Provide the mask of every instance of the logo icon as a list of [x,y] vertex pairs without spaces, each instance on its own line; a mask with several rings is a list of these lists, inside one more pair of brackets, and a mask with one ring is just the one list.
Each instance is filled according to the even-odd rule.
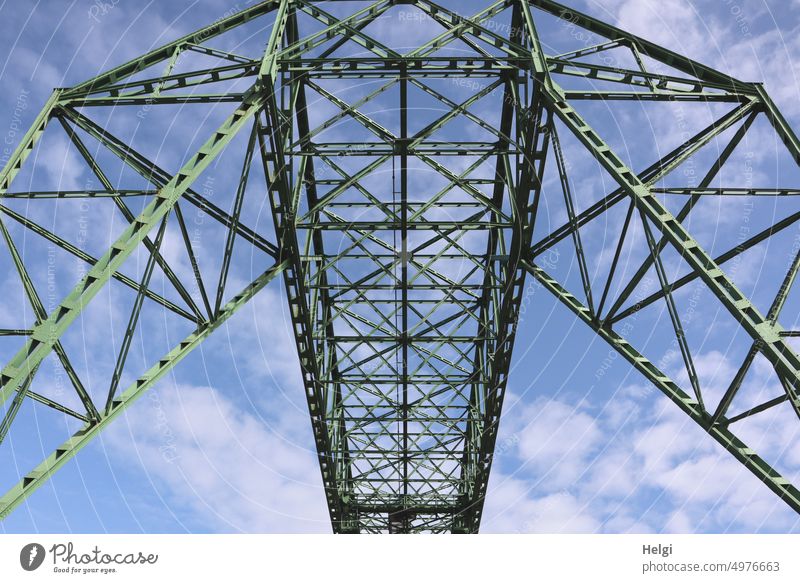
[[27,571],[33,571],[40,567],[44,560],[46,555],[44,547],[37,543],[30,543],[23,547],[20,553],[20,563],[23,569]]

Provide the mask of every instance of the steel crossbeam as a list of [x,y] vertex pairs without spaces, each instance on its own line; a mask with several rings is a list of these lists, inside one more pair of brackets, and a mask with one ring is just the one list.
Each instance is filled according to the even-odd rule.
[[[344,15],[335,2],[279,0],[260,2],[76,86],[55,90],[0,172],[0,235],[34,321],[0,323],[0,337],[22,342],[0,371],[0,444],[20,426],[19,413],[27,402],[67,417],[80,427],[0,499],[0,517],[7,515],[273,279],[282,277],[332,530],[343,533],[477,532],[480,528],[526,286],[539,285],[607,343],[792,509],[800,513],[800,491],[736,433],[739,423],[783,409],[800,418],[800,359],[791,342],[800,332],[782,326],[800,263],[800,252],[776,267],[781,273],[765,313],[737,285],[726,265],[799,224],[800,211],[779,216],[723,253],[706,250],[689,223],[705,200],[796,200],[798,184],[722,184],[723,169],[759,118],[767,121],[793,161],[800,165],[800,140],[760,84],[744,82],[551,0],[497,0],[467,18],[445,4],[428,0],[362,1]],[[606,142],[579,104],[594,101],[610,108],[659,102],[728,107],[706,127],[639,172]],[[176,171],[168,171],[93,117],[95,111],[205,106],[230,112]],[[747,339],[747,352],[720,401],[711,400],[696,364],[699,356],[679,307],[684,286],[701,285]],[[66,337],[102,290],[121,283],[134,298],[116,349],[110,384],[98,400],[71,362]],[[70,200],[113,208],[124,224],[115,241],[99,256],[45,224],[28,208]],[[47,309],[13,229],[38,237],[86,265],[85,273],[57,306]],[[14,189],[19,173],[37,162],[32,156],[50,131],[61,131],[95,181],[84,188],[32,184]],[[131,377],[131,349],[151,305],[192,328],[184,340],[148,368]],[[625,323],[654,306],[662,309],[685,380],[656,364]],[[376,21],[408,9],[437,26],[437,34],[420,46],[403,50],[376,36]],[[236,143],[244,144],[228,209],[201,190],[200,177]],[[207,214],[223,232],[219,269],[208,275],[184,213],[190,206]],[[594,34],[594,43],[547,55],[540,37],[543,13]],[[588,203],[579,195],[570,156],[578,146],[614,186],[611,192]],[[44,360],[52,354],[66,372],[76,399],[62,402],[33,385]],[[213,46],[216,38],[258,22],[266,32],[263,51],[251,56]],[[588,228],[622,210],[619,234],[607,250],[610,263],[606,278],[597,278],[598,256]],[[266,257],[268,262],[237,295],[229,295],[237,253],[245,247]],[[774,373],[776,394],[757,400],[742,398],[755,362],[761,358]],[[677,184],[677,171],[723,141],[699,184]],[[576,275],[570,279],[546,265],[548,252],[569,248]],[[270,225],[255,224],[246,209],[256,189],[271,213]],[[163,248],[169,232],[186,253],[191,274],[182,272]],[[104,167],[111,158],[146,185],[122,187]],[[620,263],[636,230],[643,255],[629,274]],[[610,50],[625,55],[630,65],[610,66],[596,59]],[[146,257],[135,277],[125,270],[136,251]],[[207,58],[214,66],[181,68],[188,56]],[[437,105],[422,119],[416,108],[423,100]],[[545,221],[548,205],[557,207],[555,224]],[[642,291],[648,277],[657,287]]]

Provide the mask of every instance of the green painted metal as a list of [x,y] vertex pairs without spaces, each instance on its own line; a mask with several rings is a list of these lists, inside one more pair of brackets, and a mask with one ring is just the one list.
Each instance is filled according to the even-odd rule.
[[[0,335],[24,339],[24,345],[0,372],[0,401],[6,404],[0,439],[6,436],[26,398],[81,422],[81,428],[0,499],[0,516],[6,516],[142,394],[273,279],[282,275],[333,532],[475,532],[479,531],[525,291],[530,278],[553,295],[793,509],[800,512],[800,492],[733,432],[737,422],[784,406],[800,416],[800,359],[788,342],[797,333],[778,324],[800,266],[800,252],[790,264],[767,314],[763,315],[723,269],[726,263],[799,222],[800,212],[780,219],[714,259],[683,224],[705,197],[795,197],[797,187],[714,186],[719,172],[760,115],[767,119],[796,162],[800,163],[800,141],[761,85],[738,80],[550,0],[498,0],[468,18],[431,0],[377,0],[342,16],[327,2],[281,0],[257,4],[74,87],[55,91],[0,174],[0,222],[0,229],[37,320],[31,328],[8,325]],[[640,173],[630,169],[572,104],[588,100],[620,102],[730,103],[730,110]],[[229,103],[236,108],[180,170],[171,174],[90,118],[96,108],[164,107]],[[739,370],[719,404],[709,406],[676,300],[681,287],[699,280],[753,342]],[[60,341],[84,310],[112,280],[136,291],[104,403],[97,404],[85,390]],[[10,206],[19,199],[106,201],[118,210],[128,227],[99,259]],[[12,191],[12,184],[54,117],[103,189]],[[86,263],[89,271],[48,315],[4,220],[13,222]],[[159,305],[196,329],[123,392],[119,391],[132,340],[150,302]],[[625,322],[652,304],[664,306],[687,379],[683,388],[632,344]],[[202,174],[239,134],[247,139],[231,210],[225,210],[195,189]],[[399,9],[414,10],[443,29],[420,47],[402,52],[370,33],[373,23]],[[564,141],[576,140],[618,186],[591,206],[578,204]],[[623,200],[628,205],[607,278],[598,285],[592,278],[593,255],[583,228],[603,218]],[[184,212],[192,204],[226,229],[219,273],[203,275]],[[543,50],[536,21],[542,11],[595,34],[601,42],[552,56]],[[51,351],[60,359],[85,410],[80,411],[32,390],[32,380]],[[745,377],[759,354],[771,364],[784,394],[742,410],[735,408]],[[235,250],[243,244],[264,253],[274,264],[231,300],[225,302]],[[271,31],[262,55],[244,57],[207,44],[219,35],[256,20]],[[732,135],[699,185],[663,186],[667,178],[729,130]],[[96,142],[151,186],[140,189],[117,189],[83,136]],[[252,226],[243,212],[244,200],[262,170],[272,232]],[[566,242],[574,249],[580,293],[550,272],[545,254]],[[192,267],[191,277],[183,279],[159,250],[169,222],[173,220]],[[622,251],[635,226],[640,226],[648,254],[636,271],[620,281]],[[544,198],[562,205],[566,223],[541,234]],[[424,94],[442,108],[427,124],[416,123],[413,96]],[[630,52],[632,69],[596,64],[591,57],[610,50]],[[218,66],[175,73],[188,52],[220,60]],[[138,281],[121,271],[136,248],[146,251],[145,268]],[[448,132],[462,124],[478,127],[486,138],[454,140]],[[690,271],[677,278],[666,267],[667,249],[677,252]],[[651,270],[659,287],[630,306],[630,300]],[[162,271],[173,295],[151,289],[155,267]],[[472,89],[457,99],[441,86],[443,79]],[[364,138],[345,140],[331,129],[354,126]],[[663,197],[685,198],[678,214],[669,213]],[[500,115],[493,124],[476,110],[487,103]],[[649,72],[648,58],[676,72]],[[557,195],[548,197],[547,172],[554,173]],[[321,119],[313,109],[318,101],[334,112]],[[423,188],[417,179],[423,171],[436,178]],[[131,209],[141,199],[148,203],[137,217]],[[364,82],[346,91],[340,91],[342,81]],[[370,113],[377,104],[392,115]]]
[[24,476],[18,484],[0,498],[0,518],[4,518],[20,504],[95,437],[176,365],[214,331],[218,328],[274,278],[286,268],[286,261],[265,272],[230,300],[220,311],[213,321],[204,323],[188,336],[126,389],[114,398],[110,408],[100,419],[87,422],[82,428],[56,448],[53,454]]

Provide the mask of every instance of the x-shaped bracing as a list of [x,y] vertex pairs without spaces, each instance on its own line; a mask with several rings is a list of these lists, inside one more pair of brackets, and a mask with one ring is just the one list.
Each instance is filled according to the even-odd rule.
[[[284,278],[325,491],[335,532],[478,531],[527,276],[538,282],[617,351],[795,511],[800,511],[798,490],[735,435],[736,423],[784,406],[800,417],[800,360],[788,340],[799,334],[777,323],[795,282],[800,254],[793,258],[766,314],[762,314],[723,269],[726,263],[797,223],[800,213],[792,213],[713,258],[683,225],[697,205],[708,196],[794,197],[800,188],[713,187],[721,169],[759,116],[767,119],[793,160],[800,163],[800,141],[761,85],[743,82],[550,0],[500,0],[468,18],[434,2],[381,0],[342,16],[306,0],[261,2],[75,87],[55,91],[0,174],[0,197],[11,199],[111,199],[128,226],[104,255],[96,257],[7,205],[0,204],[0,229],[36,319],[32,326],[2,329],[2,335],[28,338],[0,374],[0,397],[7,407],[0,434],[4,438],[26,397],[78,420],[83,426],[0,500],[0,515],[7,515],[125,409],[277,275]],[[572,103],[588,101],[733,103],[733,109],[640,173],[628,167]],[[234,111],[177,173],[170,174],[89,118],[93,107],[196,105],[234,103]],[[680,288],[699,280],[753,342],[739,370],[716,406],[707,405],[675,297]],[[60,341],[85,308],[112,279],[137,293],[105,403],[93,402]],[[12,182],[55,118],[104,189],[95,191],[11,191]],[[10,219],[88,264],[88,272],[56,308],[47,312],[4,220]],[[131,341],[149,301],[195,326],[187,338],[124,390],[120,385]],[[625,339],[625,320],[660,302],[665,307],[689,384],[684,388]],[[181,209],[191,203],[228,229],[216,289],[206,289]],[[249,135],[232,210],[226,211],[192,188],[202,174],[240,132]],[[430,41],[405,52],[375,38],[370,27],[399,8],[416,10],[442,29]],[[595,288],[584,228],[625,201],[627,208],[607,278]],[[562,142],[580,143],[618,188],[585,208],[578,204]],[[543,12],[597,35],[600,43],[551,55],[544,51],[533,16]],[[42,361],[51,351],[60,359],[84,410],[76,410],[30,389]],[[268,47],[254,59],[206,44],[220,35],[263,17],[270,18]],[[732,414],[731,410],[758,355],[773,367],[783,394]],[[662,187],[661,182],[729,129],[734,133],[698,187]],[[266,254],[274,264],[225,302],[234,248],[241,241]],[[262,169],[274,221],[274,236],[249,226],[241,214],[253,166]],[[117,189],[77,130],[97,142],[153,186],[148,190]],[[197,300],[160,250],[170,219],[179,226],[199,293]],[[546,254],[567,240],[574,250],[581,292],[571,292],[545,261]],[[539,236],[547,169],[555,173],[566,223]],[[618,286],[620,258],[627,238],[637,225],[644,234],[647,253],[633,276]],[[411,134],[410,91],[422,92],[442,106],[441,115]],[[444,184],[417,201],[410,194],[411,161],[419,161]],[[431,81],[442,78],[487,80],[460,102]],[[376,89],[356,99],[325,85],[330,80],[384,80]],[[397,91],[398,131],[378,122],[366,109],[391,97]],[[325,137],[344,124],[354,124],[378,139],[359,143],[330,141]],[[202,70],[175,72],[180,59],[191,52],[219,59],[222,64]],[[629,51],[635,68],[600,65],[591,57],[615,50]],[[138,282],[120,269],[140,245],[149,257]],[[460,122],[486,134],[484,141],[453,140],[448,132]],[[630,301],[650,271],[657,275],[657,290],[631,305]],[[180,299],[171,300],[150,286],[157,267]],[[372,177],[394,164],[390,192],[376,190]],[[689,272],[674,278],[667,266],[667,249],[676,253]],[[308,110],[323,101],[338,112],[313,124]],[[474,110],[489,101],[501,112],[497,123],[490,123]],[[678,214],[670,213],[662,197],[687,197]],[[150,201],[136,217],[128,201],[144,197]],[[220,84],[252,82],[247,90],[221,91]],[[466,270],[450,273],[446,261],[463,261]],[[360,221],[353,209],[378,211]],[[478,233],[484,252],[475,251],[471,237]],[[442,220],[439,215],[464,211],[458,218]],[[591,83],[590,89],[573,89],[575,81]],[[449,161],[463,157],[468,163],[457,168]]]

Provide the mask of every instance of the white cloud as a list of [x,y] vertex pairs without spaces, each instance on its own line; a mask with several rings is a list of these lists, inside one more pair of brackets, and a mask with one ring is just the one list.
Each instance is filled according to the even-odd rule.
[[496,470],[490,479],[491,496],[487,497],[487,501],[484,513],[482,532],[517,533],[591,533],[600,531],[601,522],[589,513],[584,505],[573,495],[564,491],[537,497],[531,493],[531,482],[503,475]]
[[[484,530],[501,532],[692,531],[707,523],[716,528],[760,529],[768,516],[787,529],[797,528],[779,501],[664,398],[654,408],[640,391],[620,391],[600,410],[544,398],[511,409],[503,425],[518,471],[495,468],[485,514]],[[282,398],[294,405],[262,414],[261,410],[279,391],[265,390],[248,407],[218,389],[187,384],[173,385],[163,382],[111,429],[104,440],[114,458],[136,453],[156,492],[177,510],[189,510],[225,531],[328,531],[327,514],[299,381],[299,368],[281,291],[276,286],[259,295],[228,328],[228,347],[246,378],[277,382]],[[700,20],[687,2],[611,0],[603,4],[620,15],[618,23],[644,36],[743,77],[766,79],[780,103],[797,113],[796,85],[780,82],[789,71],[794,76],[800,50],[796,35],[767,34],[733,43],[722,50],[707,38],[716,23]],[[55,147],[44,162],[53,179],[66,188],[78,187],[77,162]],[[695,360],[704,384],[719,387],[733,369],[722,353],[708,353]],[[644,517],[640,500],[653,491],[660,492],[668,511],[666,523]],[[112,40],[127,51],[140,52],[133,44],[100,36],[91,55],[95,67],[109,55]],[[378,25],[398,43],[418,44],[422,26],[406,37],[387,21]],[[175,241],[167,240],[164,249],[185,275],[189,268]],[[767,445],[777,448],[792,436],[777,430]],[[800,447],[789,451],[788,464],[800,465]],[[167,31],[168,26],[155,16],[153,30]],[[52,79],[59,73],[42,65],[41,73]],[[755,63],[752,54],[771,55]]]
[[[501,448],[496,462],[484,513],[484,531],[493,532],[727,532],[792,531],[800,527],[796,515],[756,478],[671,402],[638,387],[625,387],[609,397],[609,404],[599,409],[584,402],[579,407],[541,398],[529,406],[516,404],[508,408],[498,443],[517,446]],[[764,452],[770,461],[780,460],[778,467],[789,468],[787,476],[792,478],[798,469],[795,456],[798,439],[795,431],[781,430]],[[720,371],[732,371],[731,363],[721,354],[711,353],[698,356],[700,376],[705,383],[714,383]],[[775,434],[774,422],[765,415],[753,431],[756,435]],[[754,378],[742,391],[762,382]],[[767,448],[771,442],[758,443]]]
[[[177,515],[186,510],[201,516],[221,532],[329,532],[330,528],[315,452],[308,449],[309,439],[297,444],[253,413],[239,407],[216,388],[163,384],[160,388],[148,394],[108,431],[103,440],[111,456],[136,456],[151,480],[154,489]],[[308,422],[298,416],[295,422]]]
[[538,399],[531,404],[519,405],[510,412],[510,430],[516,433],[518,440],[517,448],[519,456],[532,466],[550,488],[559,488],[573,482],[585,468],[589,457],[598,447],[602,436],[595,419],[586,413],[559,401],[544,399]]

